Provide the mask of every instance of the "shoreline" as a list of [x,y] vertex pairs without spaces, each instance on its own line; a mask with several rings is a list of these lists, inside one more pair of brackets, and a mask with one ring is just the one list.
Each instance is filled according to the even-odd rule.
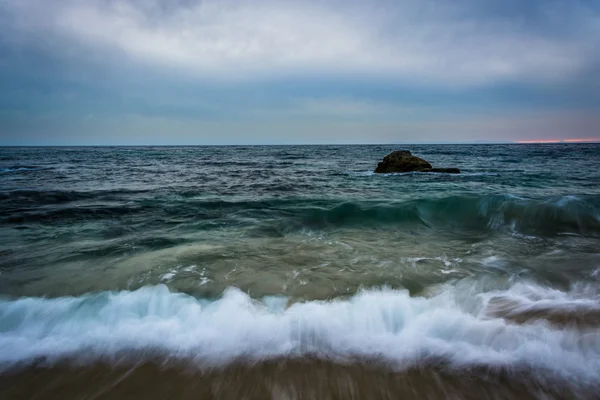
[[140,398],[147,400],[168,398],[187,399],[365,399],[383,399],[460,398],[470,400],[507,398],[532,399],[544,396],[559,399],[573,398],[592,399],[598,387],[569,387],[566,382],[539,380],[534,371],[482,367],[460,370],[447,368],[440,364],[428,363],[412,366],[404,370],[395,370],[372,362],[342,363],[306,358],[293,359],[280,359],[247,364],[238,362],[225,367],[203,370],[194,368],[185,362],[159,361],[136,364],[121,362],[113,365],[101,362],[87,365],[65,362],[49,367],[38,366],[24,368],[0,374],[0,396],[5,400],[39,398],[51,399],[56,398],[117,399]]

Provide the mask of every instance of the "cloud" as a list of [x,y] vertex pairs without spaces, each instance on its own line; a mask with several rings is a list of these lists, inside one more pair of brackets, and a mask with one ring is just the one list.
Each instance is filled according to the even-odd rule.
[[0,142],[6,144],[68,144],[345,143],[404,141],[503,140],[597,136],[600,78],[600,2],[579,0],[374,0],[370,1],[348,0],[0,0]]
[[[287,118],[330,119],[342,121],[379,120],[407,120],[417,118],[422,118],[424,114],[424,109],[420,107],[375,99],[351,97],[309,97],[305,98],[296,98],[292,99],[276,110],[278,118]],[[274,110],[271,108],[254,111],[263,115],[267,113],[273,115]]]
[[577,79],[598,65],[597,52],[600,45],[600,14],[598,8],[585,1],[530,1],[526,6],[498,9],[498,2],[466,0],[453,1],[431,0],[376,1],[372,2],[337,1],[209,0],[200,1],[134,0],[0,0],[0,4],[11,21],[12,35],[29,36],[36,40],[52,38],[58,43],[52,51],[63,52],[76,48],[88,53],[102,52],[114,62],[125,59],[146,67],[174,74],[217,80],[262,80],[292,75],[367,76],[378,79],[433,85],[462,85],[477,86],[511,82],[562,83]]

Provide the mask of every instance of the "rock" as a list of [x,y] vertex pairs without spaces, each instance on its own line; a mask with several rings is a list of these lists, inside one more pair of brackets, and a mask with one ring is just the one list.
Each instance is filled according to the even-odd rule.
[[391,153],[384,157],[383,161],[379,163],[374,172],[377,173],[392,173],[415,172],[426,172],[455,173],[460,173],[459,168],[433,168],[430,163],[418,157],[412,155],[410,151],[404,150],[399,150]]
[[428,170],[432,168],[431,164],[424,160],[411,154],[410,151],[404,150],[395,151],[384,157],[383,161],[379,163],[374,173],[412,172]]

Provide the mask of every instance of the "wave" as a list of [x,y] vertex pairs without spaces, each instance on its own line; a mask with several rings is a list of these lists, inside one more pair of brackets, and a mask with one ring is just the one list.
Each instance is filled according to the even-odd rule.
[[300,222],[307,227],[358,225],[383,225],[398,224],[402,225],[417,224],[438,229],[452,229],[456,228],[482,230],[482,229],[505,230],[542,236],[569,233],[588,235],[600,233],[600,211],[596,204],[600,203],[598,198],[583,199],[573,196],[559,197],[539,200],[518,198],[506,195],[491,195],[487,196],[457,196],[438,199],[421,199],[403,202],[348,202],[329,207],[306,208]]
[[0,172],[3,173],[19,172],[28,171],[36,171],[41,169],[41,168],[37,166],[25,165],[16,165],[4,168],[0,168]]
[[[219,199],[199,199],[187,194],[149,197],[149,193],[122,190],[105,192],[52,192],[18,191],[0,193],[0,201],[5,207],[1,215],[7,223],[39,222],[75,219],[97,219],[139,215],[143,217],[151,216],[166,221],[171,218],[184,219],[190,222],[202,222],[216,226],[254,224],[257,232],[269,232],[280,235],[293,231],[308,229],[323,229],[350,226],[376,227],[397,225],[409,229],[417,225],[440,230],[468,229],[477,230],[502,230],[534,236],[548,236],[564,234],[600,235],[600,196],[565,196],[536,199],[529,199],[506,195],[455,196],[442,198],[429,198],[404,201],[382,201],[364,200],[346,201],[331,199],[304,199],[300,198],[230,201]],[[82,200],[87,200],[86,205],[73,203]]]
[[442,362],[450,367],[529,368],[545,373],[579,381],[596,382],[600,377],[600,332],[597,327],[557,326],[541,317],[518,324],[510,318],[499,317],[497,307],[487,310],[500,296],[527,308],[554,302],[555,307],[568,309],[574,302],[599,312],[598,297],[579,299],[577,293],[560,292],[542,287],[520,284],[500,292],[481,293],[474,296],[462,290],[447,290],[431,298],[411,298],[407,291],[385,289],[361,292],[352,298],[289,304],[287,298],[270,296],[256,301],[237,289],[231,287],[218,300],[198,299],[185,294],[172,292],[164,285],[142,288],[136,291],[106,292],[78,297],[5,299],[0,302],[0,368],[6,368],[44,360],[50,364],[74,358],[82,362],[121,359],[127,353],[138,359],[161,357],[191,361],[203,366],[222,366],[243,360],[254,362],[280,358],[309,357],[333,361],[374,360],[402,369],[422,364]]
[[119,199],[122,195],[147,193],[148,190],[113,189],[115,190],[71,191],[53,190],[16,190],[0,192],[0,200],[4,205],[13,206],[40,206],[62,204],[85,200],[94,200]]

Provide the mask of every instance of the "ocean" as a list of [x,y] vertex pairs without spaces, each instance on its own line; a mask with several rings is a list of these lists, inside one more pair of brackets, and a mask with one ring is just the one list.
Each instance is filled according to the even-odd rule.
[[[0,398],[7,399],[480,399],[597,398],[600,388],[600,144],[476,145],[419,145],[0,148]],[[378,161],[396,149],[407,149],[438,167],[459,167],[460,175],[433,173],[373,174]]]

